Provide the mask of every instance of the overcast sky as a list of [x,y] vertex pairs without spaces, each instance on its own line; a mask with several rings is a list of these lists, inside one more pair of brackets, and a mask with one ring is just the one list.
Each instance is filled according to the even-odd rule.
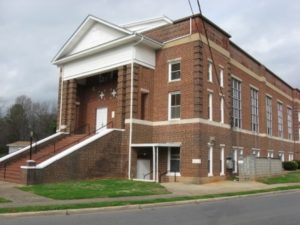
[[[165,15],[174,20],[191,15],[188,0],[55,0],[49,1],[33,0],[0,0],[0,105],[10,105],[17,96],[25,94],[35,101],[47,101],[56,102],[57,98],[58,78],[58,69],[50,62],[60,48],[85,18],[90,14],[117,24],[123,24],[131,22]],[[300,0],[294,0],[285,1],[279,0],[200,0],[202,7],[203,14],[226,31],[232,35],[232,40],[287,82],[295,87],[300,88],[300,28]],[[194,11],[198,12],[195,0],[191,0],[194,7]]]

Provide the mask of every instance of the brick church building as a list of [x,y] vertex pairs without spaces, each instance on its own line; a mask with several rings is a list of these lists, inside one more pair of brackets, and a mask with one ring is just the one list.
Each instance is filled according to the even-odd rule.
[[[60,141],[72,138],[76,140],[52,155],[41,160],[36,159],[33,165],[21,165],[20,181],[26,183],[39,183],[99,177],[120,177],[134,179],[160,181],[177,181],[201,183],[223,179],[238,172],[238,159],[252,154],[260,157],[279,158],[283,161],[299,158],[300,138],[300,91],[292,87],[230,40],[230,35],[206,18],[198,15],[173,21],[164,17],[119,26],[93,16],[88,16],[53,59],[53,63],[59,68],[58,127],[57,133],[45,141],[36,144],[40,149],[47,148],[49,140],[54,139]],[[229,170],[225,164],[228,159],[232,159],[233,167]],[[18,153],[1,161],[13,161]],[[28,148],[19,153],[24,155]]]

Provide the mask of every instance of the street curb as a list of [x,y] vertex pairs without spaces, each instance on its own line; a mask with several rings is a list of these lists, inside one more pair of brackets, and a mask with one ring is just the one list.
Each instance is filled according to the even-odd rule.
[[299,192],[299,189],[294,189],[292,190],[275,191],[269,192],[252,194],[244,195],[240,195],[224,197],[205,199],[198,199],[188,200],[169,202],[156,203],[144,204],[140,204],[120,206],[113,206],[93,208],[69,209],[44,211],[30,212],[10,213],[6,213],[0,214],[0,218],[13,218],[20,217],[39,216],[62,215],[60,216],[76,215],[86,213],[98,213],[112,211],[118,211],[134,209],[138,209],[140,210],[150,208],[161,207],[165,207],[178,205],[195,204],[199,204],[207,202],[214,202],[224,200],[234,199],[258,196],[266,196],[270,195],[270,197],[275,194],[288,193]]

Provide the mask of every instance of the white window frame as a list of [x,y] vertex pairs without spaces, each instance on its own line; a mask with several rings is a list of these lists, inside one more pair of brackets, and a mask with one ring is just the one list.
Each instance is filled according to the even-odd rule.
[[[177,92],[170,92],[168,96],[169,96],[168,99],[168,120],[180,120],[181,118],[181,95],[180,91],[175,91]],[[171,110],[172,106],[171,105],[171,101],[172,95],[180,95],[180,103],[179,108],[180,106],[180,114],[179,118],[171,118]]]
[[[179,59],[173,59],[175,60],[171,60],[169,61],[168,72],[168,81],[171,82],[180,81],[181,79],[181,60]],[[180,76],[180,78],[174,79],[172,79],[172,65],[174,65],[175,64],[179,64],[180,68],[179,72]]]
[[281,161],[284,162],[285,160],[285,158],[284,151],[279,151],[278,155]]
[[212,177],[213,175],[213,145],[209,145],[208,154],[208,177]]
[[219,69],[219,77],[220,87],[222,87],[223,89],[224,85],[224,68],[220,66]]
[[274,151],[272,150],[268,150],[267,154],[267,158],[274,158]]
[[208,120],[213,121],[213,94],[212,92],[208,92]]
[[267,131],[267,135],[272,136],[272,132],[273,120],[272,115],[273,117],[272,108],[272,98],[270,96],[266,96],[266,119]]
[[220,148],[220,161],[221,167],[220,176],[224,176],[225,174],[225,148],[226,147],[222,146]]
[[287,118],[288,134],[288,138],[289,140],[293,140],[293,127],[292,108],[288,107],[287,110]]
[[278,121],[277,119],[278,123],[278,137],[279,137],[283,138],[284,136],[283,129],[284,131],[283,126],[283,104],[281,102],[277,102],[277,113]]
[[251,87],[250,90],[250,101],[251,107],[250,111],[251,119],[251,130],[256,133],[259,133],[259,93],[257,89]]
[[298,136],[300,142],[300,128],[298,128]]
[[233,160],[234,166],[234,168],[233,173],[237,173],[238,171],[238,167],[237,169],[238,163],[238,149],[234,149],[233,152],[233,158],[234,162]]
[[298,122],[300,122],[300,110],[298,113]]
[[289,153],[288,156],[288,161],[293,161],[294,159],[294,154],[293,153]]
[[242,87],[242,82],[239,80],[233,77],[232,78],[232,119],[233,123],[232,126],[238,128],[242,128],[242,90],[241,85]]
[[208,60],[208,82],[211,82],[212,84],[213,80],[213,64],[212,60]]
[[220,121],[223,125],[224,123],[224,98],[225,97],[221,96],[220,101]]
[[[178,176],[181,176],[180,172],[173,172],[169,171],[171,170],[171,147],[168,147],[168,154],[167,169],[168,171],[167,176],[176,176],[174,175]],[[181,150],[179,147],[179,157],[180,157],[179,161],[181,162],[181,159],[180,154]],[[179,167],[180,169],[180,166]]]
[[256,157],[260,157],[260,149],[252,149],[252,155],[255,155]]

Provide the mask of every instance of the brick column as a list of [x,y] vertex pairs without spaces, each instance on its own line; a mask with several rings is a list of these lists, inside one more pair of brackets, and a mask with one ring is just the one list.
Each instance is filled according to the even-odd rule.
[[[137,118],[138,106],[138,76],[140,68],[138,65],[134,64],[133,69],[133,111],[133,118]],[[126,79],[126,92],[125,111],[125,118],[128,119],[130,118],[130,112],[131,86],[131,65],[129,65],[127,66]]]
[[69,81],[68,82],[67,101],[67,123],[68,129],[69,131],[73,131],[75,128],[76,120],[76,100],[77,84],[75,80],[74,79]]
[[118,75],[117,94],[117,104],[116,117],[114,127],[117,128],[121,128],[121,129],[125,128],[124,119],[125,121],[125,111],[126,93],[126,76],[128,76],[127,71],[127,66],[122,66],[118,68]]

